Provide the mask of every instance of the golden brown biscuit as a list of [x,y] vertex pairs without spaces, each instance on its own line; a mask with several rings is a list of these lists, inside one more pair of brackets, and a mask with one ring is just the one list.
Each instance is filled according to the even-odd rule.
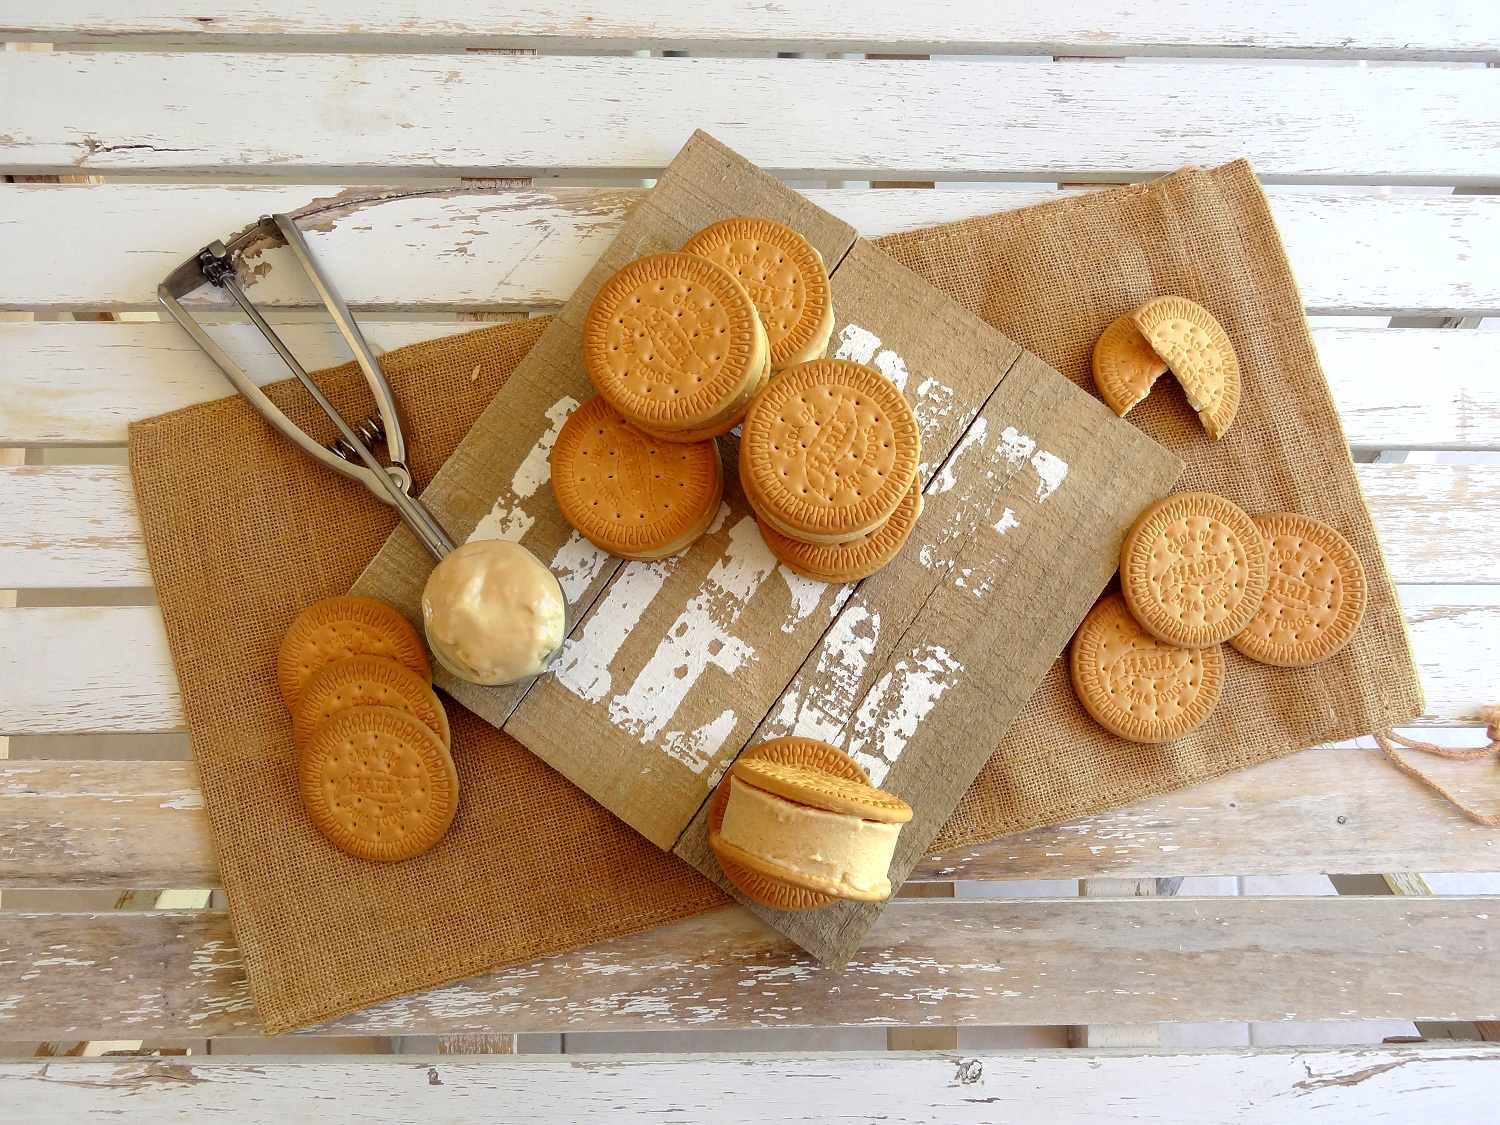
[[758,759],[742,760],[737,760],[729,772],[764,792],[813,808],[844,814],[879,823],[904,824],[911,819],[913,811],[905,801],[866,782],[836,776],[814,767]]
[[1155,352],[1165,361],[1182,386],[1191,406],[1196,410],[1210,438],[1217,440],[1230,428],[1238,408],[1241,392],[1239,365],[1233,346],[1221,325],[1205,308],[1185,298],[1163,295],[1148,302],[1132,314],[1136,326]]
[[769,361],[769,347],[763,326],[748,294],[727,269],[695,254],[653,254],[630,263],[603,284],[587,312],[582,329],[583,356],[590,377],[600,395],[627,421],[670,440],[683,432],[698,441],[704,431],[726,432],[739,422],[736,407],[763,376]]
[[1133,313],[1126,313],[1114,320],[1104,331],[1096,342],[1092,354],[1092,371],[1096,387],[1107,405],[1118,415],[1123,417],[1136,405],[1147,397],[1156,379],[1168,371],[1168,365],[1152,348],[1136,326]]
[[729,269],[746,289],[755,304],[769,339],[771,369],[775,371],[823,356],[835,323],[829,279],[820,255],[801,235],[781,224],[766,219],[734,218],[716,223],[699,232],[682,248],[684,252],[706,257]]
[[384,656],[396,661],[431,683],[431,669],[422,639],[411,625],[396,609],[374,599],[352,596],[338,596],[319,601],[305,610],[289,625],[278,652],[277,679],[285,705],[293,713],[304,685],[320,668],[333,661],[359,655]]
[[1366,581],[1361,561],[1351,545],[1337,530],[1309,516],[1293,513],[1270,513],[1252,517],[1265,539],[1269,562],[1268,589],[1258,611],[1245,630],[1229,638],[1229,644],[1244,655],[1263,663],[1286,667],[1304,667],[1325,661],[1343,648],[1354,635],[1362,619],[1366,602]]
[[1171,495],[1146,508],[1126,535],[1121,554],[1120,572],[1122,592],[1133,615],[1149,633],[1181,647],[1205,647],[1222,642],[1247,627],[1259,608],[1267,587],[1266,543],[1250,517],[1226,498],[1203,491]]
[[702,536],[716,515],[722,494],[722,475],[717,444],[712,441],[694,443],[668,442],[646,435],[629,425],[601,395],[577,408],[561,429],[551,454],[552,484],[561,513],[578,532],[600,549],[629,559],[661,558],[685,549]]
[[923,507],[923,500],[919,485],[914,485],[897,511],[879,528],[858,539],[843,544],[810,544],[784,535],[768,524],[760,523],[760,531],[767,545],[779,561],[796,573],[811,580],[829,583],[854,582],[873,575],[894,559],[909,538]]
[[911,409],[899,390],[878,371],[846,360],[826,359],[798,365],[778,374],[753,401],[745,418],[740,447],[740,475],[745,494],[760,519],[786,536],[812,543],[839,543],[853,541],[879,528],[899,507],[916,480],[920,451],[919,430]]
[[[718,839],[730,789],[730,779],[727,772],[711,796],[708,825],[711,845],[726,877],[750,900],[774,909],[792,911],[818,909],[835,904],[838,898],[791,883],[753,867],[742,865],[720,850]],[[787,737],[769,741],[744,750],[737,760],[744,761],[761,759],[816,768],[828,774],[868,784],[868,775],[848,756],[825,742],[805,738]]]
[[306,810],[320,832],[339,849],[361,858],[383,861],[405,860],[426,852],[444,836],[458,807],[458,777],[450,754],[429,727],[409,712],[381,707],[361,707],[337,713],[318,726],[299,757],[299,786]]
[[446,748],[451,748],[451,733],[445,709],[429,683],[409,669],[388,658],[362,655],[331,662],[314,674],[301,693],[293,717],[294,741],[299,748],[305,746],[320,723],[335,714],[356,707],[387,707],[406,711],[416,716],[432,729]]
[[1219,697],[1224,683],[1224,659],[1219,645],[1195,649],[1180,648],[1158,639],[1141,628],[1119,594],[1110,594],[1095,605],[1076,632],[1070,649],[1070,672],[1074,689],[1085,710],[1105,729],[1127,740],[1156,744],[1181,738],[1207,721]]

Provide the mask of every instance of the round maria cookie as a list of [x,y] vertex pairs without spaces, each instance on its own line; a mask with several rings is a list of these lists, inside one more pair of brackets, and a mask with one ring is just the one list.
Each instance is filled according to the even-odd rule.
[[775,377],[752,402],[743,425],[739,455],[741,480],[746,496],[760,519],[788,537],[811,543],[836,544],[855,540],[874,531],[895,513],[916,481],[920,452],[919,430],[910,406],[897,388],[876,370],[846,360],[822,359],[792,367]]
[[1217,441],[1230,428],[1238,408],[1241,395],[1240,371],[1236,355],[1228,335],[1216,319],[1203,307],[1186,298],[1175,296],[1161,296],[1148,302],[1132,314],[1136,326],[1149,345],[1167,364],[1182,386],[1191,406],[1196,410],[1210,438]]
[[337,713],[318,726],[299,757],[299,783],[303,804],[318,830],[339,849],[361,858],[380,861],[397,861],[420,855],[435,845],[448,830],[458,807],[458,779],[452,758],[435,733],[422,721],[408,712],[382,707],[360,707]]
[[758,789],[806,806],[887,824],[904,824],[912,818],[913,810],[905,801],[864,781],[840,777],[812,767],[757,759],[747,760],[741,759],[736,761],[730,772]]
[[598,392],[628,421],[665,437],[685,432],[694,441],[706,430],[726,432],[739,422],[734,409],[763,376],[770,358],[766,334],[750,297],[728,269],[694,254],[667,253],[636,259],[603,284],[586,314],[582,331],[582,349],[587,371]]
[[[746,865],[726,853],[719,835],[732,782],[727,772],[710,799],[708,828],[711,846],[727,879],[751,901],[777,910],[802,911],[826,907],[838,902],[837,898],[784,880],[761,869],[761,865]],[[737,761],[763,760],[818,769],[827,774],[867,784],[870,779],[863,769],[843,752],[824,742],[807,738],[787,737],[772,740],[749,748],[742,752]]]
[[1133,313],[1125,313],[1109,324],[1096,342],[1092,355],[1092,371],[1096,388],[1108,406],[1118,415],[1123,417],[1136,405],[1147,397],[1156,379],[1169,370],[1167,365],[1141,334],[1135,323]]
[[1227,641],[1234,649],[1259,662],[1286,667],[1305,667],[1330,658],[1350,641],[1362,620],[1368,591],[1361,561],[1349,542],[1334,528],[1311,517],[1294,513],[1271,513],[1252,517],[1266,541],[1269,564],[1267,595],[1248,627]]
[[397,610],[374,599],[352,596],[338,596],[322,600],[304,610],[288,627],[279,649],[277,661],[278,684],[287,710],[294,713],[301,691],[314,674],[329,662],[359,655],[371,655],[391,658],[431,683],[430,663],[421,636]]
[[334,714],[356,707],[386,707],[406,711],[418,717],[437,734],[445,748],[451,748],[451,732],[444,707],[428,682],[407,668],[386,657],[362,655],[331,662],[314,674],[300,694],[293,717],[294,741],[299,748],[304,747],[319,724]]
[[810,544],[785,536],[769,524],[760,523],[760,531],[767,545],[778,560],[794,572],[811,580],[827,583],[848,583],[871,576],[893,560],[907,541],[922,510],[923,500],[919,485],[913,485],[900,507],[881,527],[851,542],[839,544]]
[[1092,608],[1073,638],[1070,654],[1070,673],[1075,692],[1085,710],[1106,730],[1130,741],[1159,744],[1185,736],[1208,719],[1220,695],[1224,680],[1224,659],[1219,645],[1195,649],[1178,648],[1143,631],[1119,594],[1110,594]]
[[705,533],[717,512],[722,494],[722,474],[717,444],[712,440],[694,443],[668,442],[647,435],[630,426],[601,395],[582,404],[565,422],[551,452],[551,482],[560,510],[577,531],[601,550],[630,559],[661,558],[685,549]]
[[1120,570],[1122,592],[1131,612],[1146,630],[1164,641],[1183,647],[1205,647],[1222,642],[1247,627],[1259,608],[1268,586],[1265,540],[1248,515],[1226,498],[1203,491],[1171,495],[1146,508],[1127,534],[1122,548]]
[[696,234],[682,249],[718,263],[734,274],[752,298],[768,336],[771,369],[775,371],[823,356],[835,324],[829,278],[820,255],[802,236],[788,227],[767,219],[735,218],[715,223]]

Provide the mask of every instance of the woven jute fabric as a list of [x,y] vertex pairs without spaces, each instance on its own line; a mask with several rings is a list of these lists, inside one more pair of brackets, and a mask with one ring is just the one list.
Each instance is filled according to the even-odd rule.
[[1079,706],[1060,658],[1027,704],[933,846],[936,851],[1103,811],[1321,743],[1357,736],[1409,721],[1423,712],[1423,700],[1400,606],[1356,478],[1336,408],[1317,358],[1296,286],[1264,195],[1247,163],[1241,161],[1210,171],[1187,169],[1159,181],[884,238],[879,246],[1086,389],[1093,390],[1090,361],[1093,343],[1112,319],[1157,295],[1178,294],[1203,304],[1223,324],[1235,346],[1244,383],[1240,409],[1227,436],[1211,442],[1175,381],[1166,376],[1128,418],[1186,463],[1178,488],[1221,493],[1249,512],[1300,511],[1333,525],[1351,542],[1368,572],[1369,598],[1365,621],[1348,647],[1325,663],[1308,669],[1281,669],[1255,663],[1225,646],[1226,687],[1211,720],[1186,738],[1158,747],[1127,742],[1104,731]]
[[[267,1034],[315,1023],[389,998],[717,908],[728,899],[683,863],[644,840],[510,738],[447,699],[461,803],[447,836],[426,855],[399,863],[375,863],[347,856],[322,840],[302,809],[296,785],[296,750],[274,673],[276,649],[288,623],[312,601],[345,592],[394,527],[397,515],[360,485],[317,464],[275,433],[244,399],[233,397],[177,411],[130,427],[130,461],[147,544],[233,925],[255,1004]],[[393,351],[380,361],[402,410],[415,478],[425,484],[539,334],[546,321],[530,320]],[[347,417],[362,418],[374,407],[361,375],[352,364],[314,375]],[[335,431],[300,387],[288,380],[266,390],[310,434],[331,441]]]
[[[302,812],[295,785],[295,750],[274,677],[274,654],[287,623],[310,602],[346,590],[397,522],[394,513],[360,486],[315,464],[276,435],[242,399],[225,398],[131,426],[131,470],[233,923],[255,1003],[268,1033],[321,1021],[388,998],[699,913],[727,901],[710,884],[624,826],[516,743],[449,701],[462,804],[449,835],[426,856],[389,866],[352,859],[325,844]],[[1337,526],[1360,553],[1371,585],[1366,621],[1350,646],[1327,664],[1297,672],[1257,665],[1228,650],[1228,684],[1216,714],[1198,733],[1163,748],[1126,743],[1103,732],[1079,709],[1059,660],[1013,725],[935,846],[949,847],[1108,809],[1315,744],[1398,725],[1422,712],[1421,696],[1400,613],[1270,213],[1248,166],[1237,164],[1211,172],[1188,170],[1154,183],[881,239],[880,246],[1087,389],[1091,344],[1112,318],[1160,293],[1183,294],[1209,307],[1235,340],[1246,385],[1238,417],[1226,439],[1212,443],[1169,379],[1130,418],[1188,464],[1180,487],[1219,491],[1251,511],[1300,510]],[[535,319],[400,349],[381,360],[403,410],[417,482],[426,483],[541,331]],[[360,418],[372,407],[359,372],[350,364],[314,376],[347,415]],[[309,433],[331,440],[334,432],[294,383],[267,390]]]

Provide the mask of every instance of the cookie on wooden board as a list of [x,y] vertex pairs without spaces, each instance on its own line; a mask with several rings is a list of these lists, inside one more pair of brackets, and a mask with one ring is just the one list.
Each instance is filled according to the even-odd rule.
[[1363,566],[1352,546],[1336,529],[1309,516],[1295,513],[1266,513],[1252,518],[1266,542],[1269,565],[1267,593],[1257,613],[1245,629],[1229,638],[1228,643],[1242,654],[1260,662],[1285,667],[1305,667],[1325,661],[1343,648],[1357,631],[1365,610],[1367,589]]
[[1204,491],[1173,494],[1147,507],[1126,535],[1122,548],[1120,568],[1121,590],[1132,614],[1147,631],[1165,641],[1184,647],[1206,647],[1226,640],[1249,626],[1265,595],[1268,575],[1265,540],[1249,516],[1227,498]]
[[740,475],[747,498],[760,519],[788,537],[811,543],[841,543],[855,540],[879,528],[895,513],[916,481],[920,452],[919,430],[910,406],[896,386],[874,369],[845,360],[822,359],[792,367],[776,376],[751,404],[744,421],[740,447]]
[[771,369],[775,371],[823,356],[835,324],[829,277],[820,254],[798,232],[771,220],[755,218],[734,218],[715,223],[699,232],[683,246],[683,252],[703,256],[729,269],[746,289],[755,304],[768,337]]
[[839,544],[813,544],[790,538],[768,524],[759,524],[762,536],[775,557],[794,572],[811,580],[834,584],[852,582],[871,576],[893,560],[907,541],[922,510],[923,500],[919,485],[914,485],[897,511],[879,528],[856,540]]
[[[755,867],[742,864],[721,849],[719,837],[731,784],[727,772],[710,799],[708,824],[710,844],[726,877],[750,900],[773,909],[791,911],[819,909],[835,904],[839,899],[790,882]],[[737,761],[764,760],[819,769],[826,774],[864,783],[870,779],[861,767],[841,751],[827,743],[809,738],[786,737],[768,741],[744,750]]]
[[1225,676],[1222,650],[1216,645],[1195,649],[1180,648],[1156,638],[1142,629],[1118,593],[1106,596],[1092,608],[1076,632],[1070,648],[1070,673],[1074,690],[1085,710],[1106,730],[1128,740],[1145,743],[1165,743],[1182,737],[1202,725],[1212,712],[1222,691]]
[[420,719],[433,730],[445,747],[451,749],[451,731],[444,707],[429,683],[409,669],[388,658],[369,655],[361,655],[331,662],[319,670],[309,681],[301,693],[293,715],[293,739],[299,748],[305,746],[320,722],[342,711],[364,706],[387,707],[407,711]]
[[596,389],[629,423],[668,440],[696,441],[732,430],[769,369],[769,342],[754,305],[744,288],[726,268],[694,254],[668,253],[642,257],[622,268],[601,287],[584,318],[581,346],[587,371]]
[[694,443],[670,442],[651,437],[630,426],[603,396],[592,398],[573,412],[560,431],[551,455],[552,487],[562,514],[579,533],[600,549],[625,558],[656,559],[684,550],[704,534],[717,513],[722,493],[722,472],[717,444],[712,440]]
[[1095,385],[1107,405],[1119,416],[1123,417],[1136,405],[1147,397],[1156,379],[1168,371],[1168,365],[1155,351],[1136,326],[1133,313],[1128,312],[1112,321],[1096,341],[1092,354],[1092,371]]
[[405,617],[387,604],[368,598],[347,595],[328,598],[309,606],[290,623],[277,653],[277,679],[286,708],[294,713],[300,693],[314,674],[331,661],[362,655],[389,657],[431,683],[431,670],[423,640]]
[[437,736],[424,722],[408,712],[382,707],[359,707],[334,714],[317,727],[299,757],[299,786],[304,806],[319,831],[339,849],[360,858],[388,862],[412,858],[429,850],[445,835],[458,808],[458,779],[452,758]]
[[1225,330],[1205,308],[1186,298],[1175,296],[1162,296],[1146,303],[1131,314],[1136,326],[1155,352],[1165,361],[1183,388],[1191,406],[1196,410],[1210,438],[1217,440],[1228,431],[1237,412],[1241,394],[1240,372],[1236,354]]
[[809,807],[848,815],[880,823],[905,824],[912,818],[912,809],[905,801],[866,782],[832,775],[818,768],[788,763],[752,759],[736,761],[730,772],[760,790]]

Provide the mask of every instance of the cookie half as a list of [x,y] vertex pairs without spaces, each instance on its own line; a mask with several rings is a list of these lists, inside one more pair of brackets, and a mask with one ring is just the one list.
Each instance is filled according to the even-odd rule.
[[800,234],[780,223],[760,218],[733,218],[716,223],[699,232],[683,246],[683,252],[702,256],[727,268],[747,290],[765,327],[770,349],[770,367],[774,371],[823,356],[835,323],[829,278],[821,256]]
[[277,679],[286,708],[294,714],[299,695],[312,676],[328,663],[362,654],[391,658],[431,683],[431,670],[423,640],[404,616],[388,605],[373,599],[346,595],[329,598],[311,605],[292,621],[277,652]]
[[319,831],[339,849],[365,860],[396,861],[412,858],[429,850],[446,834],[458,807],[458,778],[451,756],[431,729],[411,713],[383,707],[359,707],[335,714],[317,727],[299,758],[299,787],[305,808]]
[[1119,594],[1110,594],[1094,606],[1076,632],[1070,650],[1070,672],[1074,690],[1085,710],[1105,729],[1127,740],[1145,743],[1162,743],[1180,738],[1201,726],[1213,711],[1224,684],[1224,659],[1218,645],[1189,650],[1166,643],[1143,630]]
[[1131,612],[1148,633],[1175,645],[1191,648],[1215,645],[1246,629],[1258,610],[1267,590],[1267,558],[1264,538],[1248,515],[1225,497],[1203,491],[1171,495],[1147,507],[1125,537],[1120,564],[1121,589]]
[[1168,365],[1155,351],[1136,326],[1133,313],[1126,313],[1111,322],[1096,342],[1092,354],[1092,372],[1096,387],[1107,405],[1122,418],[1136,405],[1147,397],[1156,379],[1168,371]]
[[1191,300],[1176,296],[1162,296],[1149,301],[1132,314],[1135,325],[1154,351],[1165,361],[1182,386],[1191,406],[1196,410],[1210,438],[1217,440],[1227,432],[1236,415],[1241,395],[1240,372],[1236,354],[1226,332],[1212,314]]
[[1367,589],[1363,565],[1350,543],[1336,529],[1309,516],[1293,513],[1268,513],[1252,518],[1265,539],[1269,563],[1267,594],[1249,625],[1227,641],[1234,649],[1259,662],[1285,667],[1305,667],[1325,661],[1343,648],[1358,629],[1366,607]]
[[894,514],[915,482],[920,458],[919,430],[910,406],[896,386],[876,370],[846,360],[823,359],[791,367],[774,378],[751,404],[744,423],[740,447],[740,475],[746,496],[760,519],[788,537],[811,543],[847,543],[875,530]]

